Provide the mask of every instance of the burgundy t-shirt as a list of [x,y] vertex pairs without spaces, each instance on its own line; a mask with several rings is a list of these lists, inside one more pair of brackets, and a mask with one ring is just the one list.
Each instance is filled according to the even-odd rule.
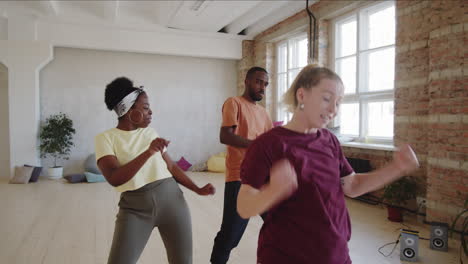
[[276,127],[256,139],[248,149],[241,168],[241,179],[243,184],[247,184],[257,189],[269,181],[269,173],[273,163],[279,159],[286,158],[290,160],[294,167],[298,178],[298,189],[288,198],[269,210],[260,232],[258,244],[257,256],[259,264],[282,264],[286,263],[299,264],[305,263],[336,264],[346,264],[351,263],[347,244],[351,234],[351,226],[342,188],[339,178],[352,174],[353,170],[344,156],[337,138],[328,129],[319,129],[317,133],[309,134],[298,133],[282,127]]

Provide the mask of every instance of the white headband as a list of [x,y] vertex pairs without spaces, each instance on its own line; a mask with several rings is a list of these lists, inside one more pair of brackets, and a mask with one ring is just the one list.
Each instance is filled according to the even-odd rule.
[[136,88],[138,89],[134,91],[123,98],[114,108],[114,110],[117,114],[119,118],[126,114],[133,105],[137,99],[139,95],[143,92],[144,92],[143,89],[139,88]]

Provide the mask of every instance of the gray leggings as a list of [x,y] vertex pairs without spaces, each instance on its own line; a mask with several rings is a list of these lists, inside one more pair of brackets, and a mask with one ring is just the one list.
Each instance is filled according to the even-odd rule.
[[121,194],[112,245],[108,261],[108,264],[135,264],[139,258],[149,238],[154,227],[158,227],[166,249],[168,259],[170,264],[192,264],[192,239],[191,220],[190,213],[182,192],[179,187],[176,181],[171,177],[153,182],[133,191],[128,191]]

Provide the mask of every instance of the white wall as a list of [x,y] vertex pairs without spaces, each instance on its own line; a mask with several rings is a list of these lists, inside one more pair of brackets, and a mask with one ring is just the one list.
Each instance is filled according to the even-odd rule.
[[8,37],[8,20],[6,18],[2,17],[0,17],[0,40],[6,40]]
[[[61,111],[67,114],[73,120],[76,131],[75,143],[70,160],[65,162],[65,173],[78,172],[83,171],[82,164],[87,155],[94,152],[94,136],[98,133],[115,126],[117,122],[116,115],[104,106],[104,86],[118,76],[127,76],[137,84],[144,85],[149,94],[153,115],[153,126],[161,136],[171,140],[169,152],[175,161],[182,155],[193,164],[204,161],[211,155],[224,150],[224,146],[219,143],[219,129],[221,122],[221,108],[225,98],[236,95],[236,82],[237,78],[236,61],[228,60],[133,53],[62,48],[56,48],[54,52],[54,60],[40,72],[40,92],[41,120]],[[43,166],[51,166],[50,161],[44,161]]]
[[14,166],[21,166],[25,164],[39,165],[40,161],[38,157],[38,132],[40,121],[39,96],[39,72],[46,64],[52,60],[52,54],[53,50],[49,44],[36,41],[6,41],[0,40],[0,63],[3,63],[8,69],[8,100],[10,159],[10,177],[13,174]]
[[[220,33],[208,33],[186,32],[179,30],[150,26],[146,27],[119,25],[112,23],[95,24],[90,25],[81,21],[59,21],[52,18],[43,20],[34,15],[19,13],[4,15],[0,19],[0,62],[8,67],[8,102],[10,149],[9,157],[10,177],[14,170],[14,166],[20,166],[26,163],[40,165],[38,146],[38,132],[40,120],[39,97],[39,71],[53,59],[53,47],[63,47],[154,54],[159,54],[233,60],[241,59],[242,49],[241,41],[247,37]],[[129,73],[128,69],[124,69],[124,73]],[[106,65],[113,65],[109,61]],[[217,66],[212,66],[215,71]]]
[[0,127],[0,178],[8,179],[10,172],[10,154],[9,135],[8,96],[8,69],[4,65],[0,63],[0,124],[3,124]]

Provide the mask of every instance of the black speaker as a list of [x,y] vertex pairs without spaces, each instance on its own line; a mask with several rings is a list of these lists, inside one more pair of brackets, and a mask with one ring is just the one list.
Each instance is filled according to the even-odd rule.
[[418,261],[418,257],[419,251],[418,253],[419,243],[419,232],[417,231],[402,229],[400,240],[400,260],[411,262],[416,262]]
[[446,223],[432,222],[431,225],[430,244],[430,248],[434,250],[443,251],[448,251],[448,224]]

